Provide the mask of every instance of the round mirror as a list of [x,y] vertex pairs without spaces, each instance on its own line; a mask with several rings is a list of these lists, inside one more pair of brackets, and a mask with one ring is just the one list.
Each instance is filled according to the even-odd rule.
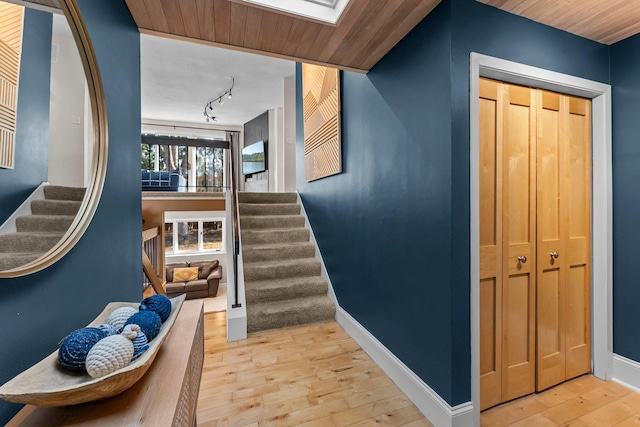
[[0,0],[0,85],[0,278],[23,276],[46,268],[64,256],[81,237],[88,226],[98,205],[106,171],[107,149],[107,131],[106,108],[97,62],[88,33],[75,0],[58,0],[59,10],[41,5],[52,1]]

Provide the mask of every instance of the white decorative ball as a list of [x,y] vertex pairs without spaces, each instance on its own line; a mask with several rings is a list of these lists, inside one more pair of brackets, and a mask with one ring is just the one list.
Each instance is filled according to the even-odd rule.
[[115,326],[116,330],[120,331],[128,319],[134,314],[138,312],[138,310],[132,307],[120,307],[112,312],[108,317],[106,323]]
[[133,344],[131,340],[121,335],[111,335],[99,341],[92,347],[87,356],[86,363],[86,370],[92,378],[98,378],[109,374],[129,365],[132,359],[134,351]]

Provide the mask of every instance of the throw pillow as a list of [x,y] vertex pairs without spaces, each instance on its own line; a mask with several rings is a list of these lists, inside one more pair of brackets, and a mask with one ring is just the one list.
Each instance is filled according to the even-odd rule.
[[189,267],[188,263],[184,262],[180,262],[182,263],[171,263],[166,265],[166,278],[167,282],[173,282],[173,272],[175,268],[184,268]]
[[175,268],[173,275],[173,282],[186,282],[196,280],[198,279],[198,270],[197,266],[192,268]]

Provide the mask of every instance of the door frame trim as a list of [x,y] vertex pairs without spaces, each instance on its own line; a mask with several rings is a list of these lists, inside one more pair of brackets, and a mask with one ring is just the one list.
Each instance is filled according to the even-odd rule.
[[474,425],[480,425],[480,295],[478,285],[480,278],[479,231],[479,77],[485,77],[510,83],[534,87],[592,99],[592,293],[592,354],[593,372],[596,377],[607,380],[612,379],[613,353],[613,305],[612,192],[612,148],[611,86],[606,84],[472,52],[470,56],[470,299],[471,357],[471,397],[474,410]]

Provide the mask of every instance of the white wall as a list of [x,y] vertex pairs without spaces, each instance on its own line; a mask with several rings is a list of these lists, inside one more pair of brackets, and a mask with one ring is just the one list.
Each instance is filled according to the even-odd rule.
[[288,192],[292,192],[296,191],[296,155],[295,151],[296,133],[296,89],[294,77],[284,78],[284,191]]
[[269,110],[269,192],[285,192],[285,152],[284,129],[284,110],[280,108]]
[[85,100],[86,82],[80,57],[74,40],[62,15],[54,14],[52,44],[51,84],[50,113],[48,181],[52,184],[80,187],[85,186]]

